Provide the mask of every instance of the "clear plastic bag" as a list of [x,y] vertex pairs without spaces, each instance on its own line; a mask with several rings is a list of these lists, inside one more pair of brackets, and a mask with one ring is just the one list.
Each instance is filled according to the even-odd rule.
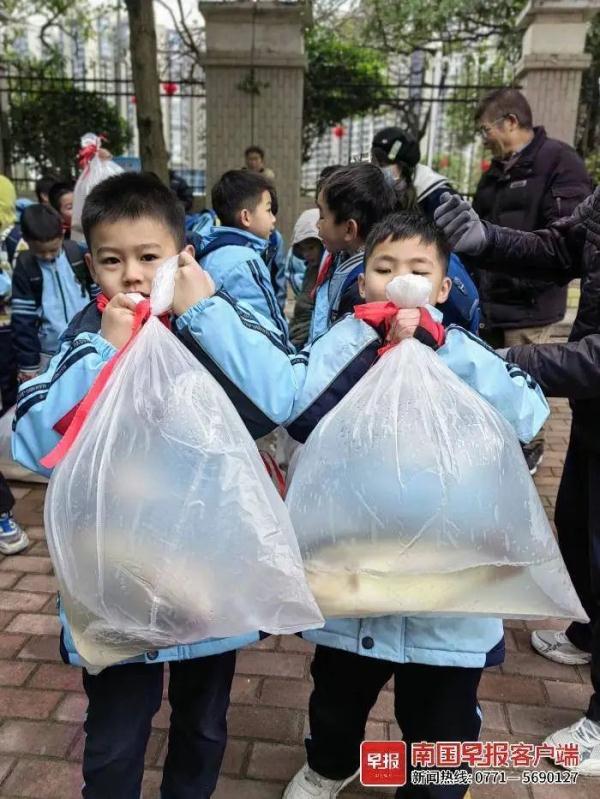
[[71,238],[76,241],[85,241],[81,225],[81,217],[85,200],[92,189],[98,184],[104,180],[123,171],[121,167],[109,158],[102,158],[97,154],[102,145],[102,138],[92,133],[86,133],[81,139],[80,164],[83,168],[74,188],[71,233]]
[[522,618],[551,616],[579,619],[587,618],[573,588],[512,426],[490,405],[456,376],[433,351],[411,338],[392,348],[317,426],[298,457],[286,499],[313,592],[325,616],[376,616],[390,613],[452,615],[472,614]]
[[[299,550],[287,511],[265,469],[255,445],[226,394],[208,372],[155,316],[148,320],[114,370],[71,447],[52,475],[46,501],[45,519],[48,542],[76,649],[89,667],[95,670],[153,649],[261,630],[272,633],[289,633],[322,625],[322,618],[306,582]],[[176,261],[162,266],[153,291],[152,311],[163,312]]]

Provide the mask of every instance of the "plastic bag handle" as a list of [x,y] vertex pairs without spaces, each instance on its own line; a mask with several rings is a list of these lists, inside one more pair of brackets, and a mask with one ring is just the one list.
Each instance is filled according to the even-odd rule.
[[127,342],[105,365],[98,375],[92,386],[79,405],[73,419],[59,443],[45,456],[39,461],[44,468],[52,469],[66,456],[76,439],[93,406],[105,387],[116,367],[128,351],[144,323],[151,315],[150,301],[144,298],[136,307],[132,332]]
[[[95,157],[106,138],[102,135],[86,134],[81,141],[82,146],[81,147],[78,154],[78,161],[80,168],[84,169],[89,167],[90,161]],[[83,142],[89,142],[86,144]]]

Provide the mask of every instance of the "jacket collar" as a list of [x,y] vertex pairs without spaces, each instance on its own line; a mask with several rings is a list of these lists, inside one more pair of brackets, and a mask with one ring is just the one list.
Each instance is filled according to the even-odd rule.
[[261,238],[253,234],[238,228],[223,226],[214,226],[210,231],[204,242],[207,245],[220,236],[227,234],[235,234],[247,239],[247,246],[252,248],[256,252],[260,254],[265,251],[269,244],[267,240]]
[[[509,172],[517,166],[521,168],[530,164],[534,161],[540,149],[547,139],[547,135],[544,126],[536,126],[534,129],[534,137],[518,155],[511,166]],[[505,173],[505,160],[498,158],[494,158],[488,173],[491,176],[503,176]]]

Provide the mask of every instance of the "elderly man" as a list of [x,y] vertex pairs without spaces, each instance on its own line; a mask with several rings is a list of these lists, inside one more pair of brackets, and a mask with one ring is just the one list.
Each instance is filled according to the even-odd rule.
[[[501,88],[490,93],[481,100],[475,114],[476,123],[485,147],[491,151],[493,158],[490,168],[481,178],[472,204],[481,219],[512,229],[531,231],[546,227],[560,217],[570,215],[576,207],[592,190],[592,184],[583,162],[573,148],[562,142],[548,137],[543,127],[533,127],[531,108],[524,95],[514,88]],[[482,335],[493,347],[505,347],[549,341],[551,326],[563,318],[566,310],[567,285],[518,273],[491,272],[475,269],[474,273],[479,291],[484,324]],[[523,449],[530,471],[534,474],[543,456],[543,432]]]

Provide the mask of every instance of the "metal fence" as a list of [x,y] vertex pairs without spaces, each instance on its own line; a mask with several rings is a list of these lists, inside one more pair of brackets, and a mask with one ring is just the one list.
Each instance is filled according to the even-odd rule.
[[[432,60],[389,68],[387,85],[336,85],[335,92],[373,92],[379,111],[369,116],[345,119],[313,143],[309,160],[302,167],[302,192],[312,195],[322,169],[329,165],[367,159],[374,133],[383,127],[396,125],[412,131],[421,142],[421,162],[446,175],[457,189],[467,196],[472,196],[478,180],[489,159],[475,133],[474,112],[480,96],[494,88],[512,83],[510,70],[491,69],[463,55],[444,62]],[[20,70],[0,71],[0,128],[5,173],[11,175],[19,193],[32,192],[35,179],[44,171],[32,158],[16,158],[11,148],[10,121],[14,108],[32,96],[49,95],[67,85],[100,96],[117,109],[131,131],[131,143],[122,154],[133,165],[138,155],[135,94],[127,63],[114,58],[90,65],[79,65],[74,58],[65,69],[68,74],[54,75]],[[206,101],[204,79],[186,77],[190,72],[183,60],[170,55],[163,69],[160,90],[166,143],[170,156],[170,166],[188,181],[197,195],[205,193],[206,155]],[[63,121],[59,115],[47,134],[59,142],[64,141]],[[83,119],[79,136],[89,128]],[[331,87],[323,86],[323,93],[331,92]],[[66,108],[65,117],[72,111]]]
[[[136,119],[136,101],[133,83],[130,77],[122,78],[116,76],[98,75],[95,69],[91,75],[45,75],[39,71],[12,70],[0,73],[0,108],[2,112],[2,148],[5,173],[11,177],[19,193],[31,193],[36,179],[44,171],[59,172],[54,164],[41,165],[31,157],[16,157],[11,141],[11,120],[17,107],[25,101],[64,92],[65,88],[88,92],[104,99],[117,109],[120,117],[128,126],[131,136],[130,144],[120,153],[130,164],[134,165],[139,152]],[[183,175],[196,193],[201,195],[205,190],[206,158],[205,88],[203,80],[188,79],[176,76],[161,79],[160,93],[166,145],[170,155],[170,167]],[[47,134],[59,143],[73,136],[72,120],[66,125],[65,120],[73,115],[73,109],[64,108],[64,118],[59,114]],[[81,119],[79,136],[88,131],[85,119]],[[71,152],[76,144],[69,140],[67,149]],[[76,172],[76,164],[72,163],[71,170]]]

